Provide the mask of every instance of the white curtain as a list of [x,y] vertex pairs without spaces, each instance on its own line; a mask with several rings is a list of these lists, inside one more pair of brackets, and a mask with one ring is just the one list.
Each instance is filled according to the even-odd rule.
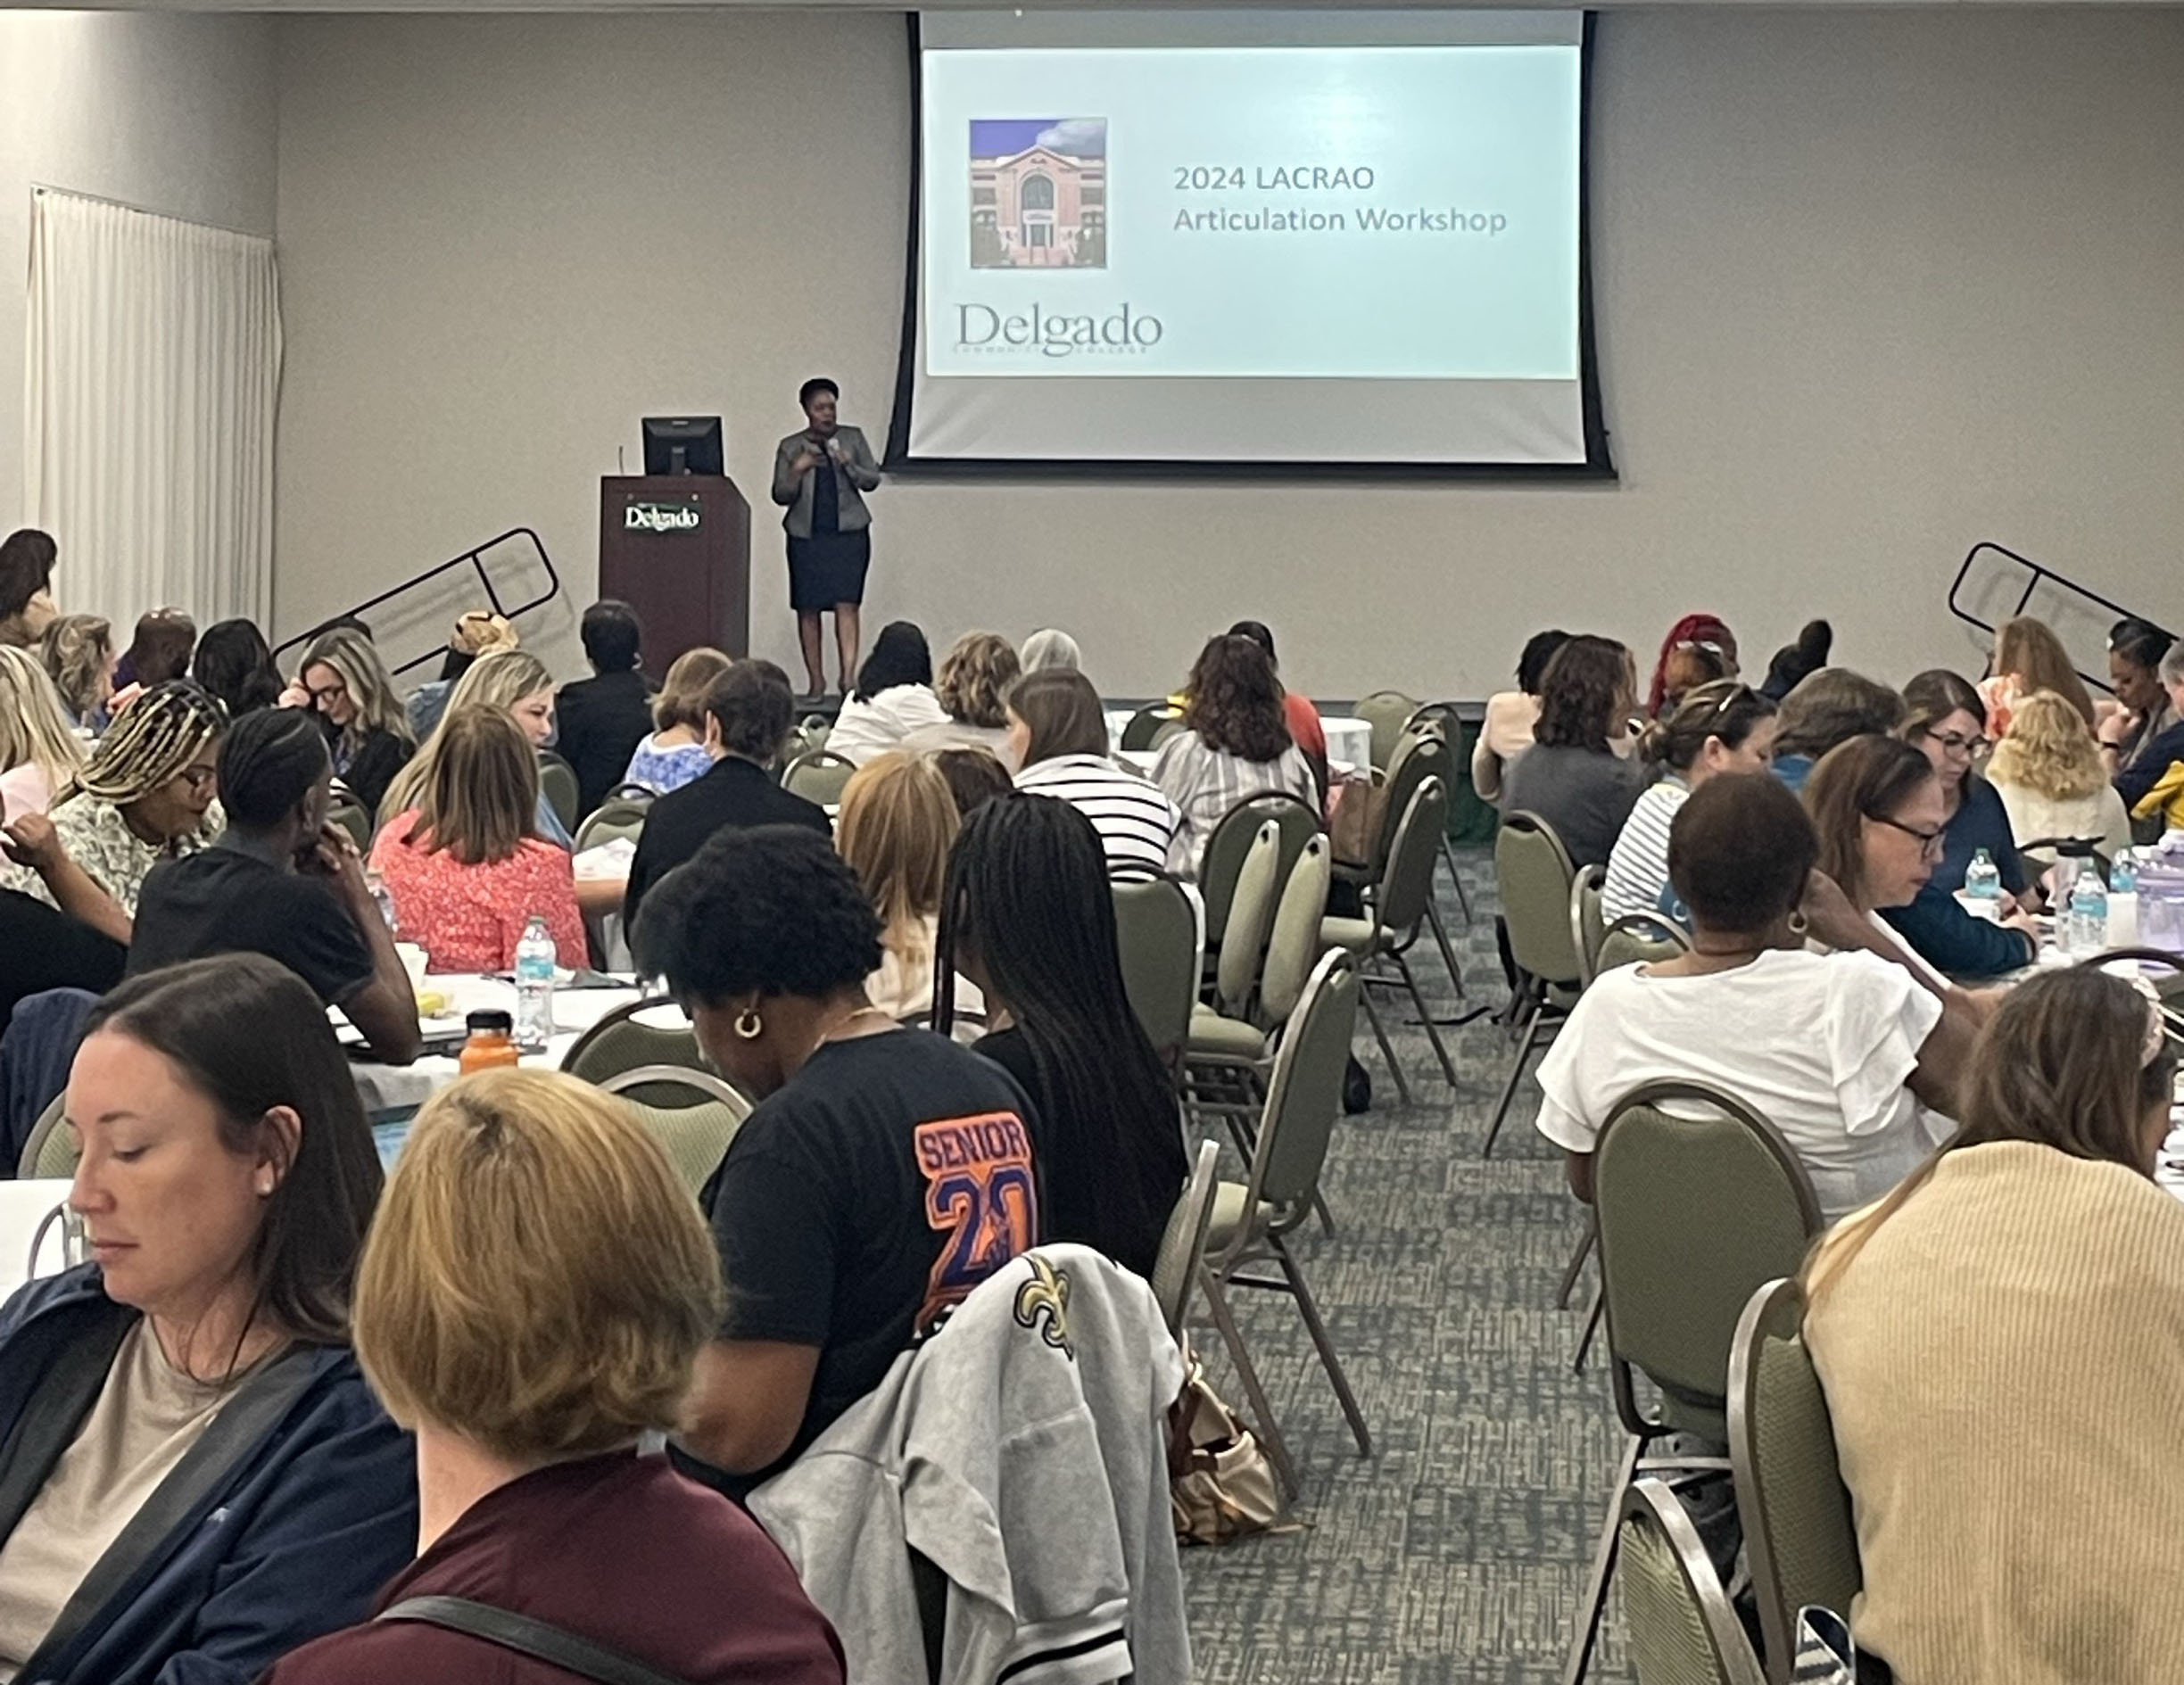
[[60,550],[53,592],[62,611],[96,613],[112,620],[123,645],[140,614],[167,605],[188,611],[203,627],[219,618],[246,615],[264,623],[271,598],[274,436],[282,347],[273,242],[43,188],[33,196],[25,387],[25,496],[28,522],[54,534]]

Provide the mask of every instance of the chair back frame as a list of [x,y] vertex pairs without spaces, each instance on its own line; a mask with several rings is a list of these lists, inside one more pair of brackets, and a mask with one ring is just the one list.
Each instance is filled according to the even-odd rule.
[[1196,916],[1188,890],[1176,879],[1164,877],[1141,881],[1115,881],[1110,886],[1115,907],[1121,972],[1130,1004],[1157,1051],[1173,1065],[1189,1039],[1191,1011],[1197,995],[1201,969]]
[[[1799,1233],[1780,1237],[1786,1268],[1796,1268],[1810,1242],[1824,1226],[1809,1177],[1778,1128],[1747,1103],[1713,1084],[1678,1078],[1644,1082],[1617,1100],[1600,1132],[1593,1153],[1595,1211],[1600,1235],[1599,1255],[1611,1381],[1618,1417],[1627,1431],[1643,1440],[1685,1429],[1717,1441],[1725,1437],[1730,1359],[1733,1342],[1734,1315],[1720,1331],[1719,1379],[1701,1392],[1690,1384],[1675,1392],[1646,1362],[1647,1353],[1630,1354],[1618,1308],[1631,1297],[1617,1265],[1624,1234],[1612,1202],[1600,1196],[1613,1185],[1611,1152],[1632,1119],[1648,1115],[1677,1124],[1707,1120],[1677,1119],[1663,1103],[1695,1103],[1738,1127],[1760,1148],[1791,1199]],[[1688,1189],[1690,1206],[1678,1218],[1682,1231],[1713,1239],[1731,1231],[1735,1220],[1717,1206],[1709,1210],[1704,1189]],[[1663,1394],[1664,1416],[1649,1417],[1639,1402],[1634,1376],[1642,1367]],[[1750,1218],[1749,1200],[1739,1202],[1736,1217]],[[1715,1372],[1710,1358],[1706,1366],[1709,1379]],[[1740,1291],[1735,1301],[1741,1307],[1747,1294]]]
[[1281,845],[1277,880],[1284,882],[1308,839],[1320,830],[1320,816],[1311,805],[1285,791],[1266,789],[1243,797],[1220,817],[1208,837],[1197,882],[1204,910],[1206,942],[1215,952],[1225,930],[1237,872],[1262,822],[1271,819],[1281,828]]
[[[797,755],[782,767],[779,781],[782,789],[823,805],[838,804],[844,786],[856,769],[856,764],[839,753],[817,748]],[[819,781],[811,789],[798,787],[815,777]]]
[[[1248,1217],[1263,1202],[1278,1207],[1274,1228],[1286,1230],[1308,1217],[1333,1130],[1340,1118],[1342,1078],[1354,1024],[1361,982],[1353,955],[1334,948],[1320,957],[1280,1037],[1247,1173],[1243,1210],[1247,1214],[1215,1268],[1229,1269],[1250,1247],[1253,1226]],[[1340,1057],[1329,1058],[1321,1043],[1338,1039]]]
[[[1825,1455],[1836,1475],[1833,1490],[1840,1505],[1829,1507],[1824,1481],[1816,1491],[1770,1483],[1760,1441],[1767,1413],[1766,1359],[1770,1344],[1795,1344],[1809,1375],[1810,1360],[1802,1345],[1803,1298],[1798,1281],[1781,1277],[1757,1289],[1739,1319],[1732,1350],[1728,1415],[1733,1475],[1770,1680],[1787,1685],[1794,1673],[1799,1609],[1817,1602],[1847,1618],[1860,1585],[1855,1521],[1849,1493],[1842,1486],[1831,1433]],[[1804,1555],[1820,1559],[1791,1565],[1780,1548],[1791,1531],[1810,1537],[1815,1527],[1832,1531],[1832,1540],[1816,1540]],[[1830,1554],[1839,1565],[1846,1556],[1853,1572],[1849,1581],[1827,1579]],[[1799,1512],[1785,1517],[1784,1505]]]
[[[1649,1475],[1634,1482],[1624,1493],[1619,1526],[1634,1524],[1659,1531],[1676,1558],[1685,1588],[1700,1618],[1719,1685],[1766,1685],[1757,1657],[1687,1510],[1668,1483]],[[1640,1685],[1649,1685],[1642,1670]]]
[[1331,847],[1324,832],[1311,838],[1291,869],[1275,908],[1261,971],[1257,1022],[1266,1029],[1286,1020],[1297,1004],[1321,949],[1320,930],[1332,876]]
[[[1576,987],[1582,979],[1581,959],[1570,938],[1568,913],[1568,896],[1577,871],[1549,822],[1525,809],[1503,814],[1494,844],[1494,858],[1512,958],[1520,969],[1544,984]],[[1556,880],[1551,915],[1547,905],[1551,880]]]
[[1192,1292],[1211,1224],[1219,1185],[1219,1143],[1208,1138],[1198,1143],[1190,1176],[1170,1218],[1155,1260],[1152,1285],[1170,1336],[1181,1344]]

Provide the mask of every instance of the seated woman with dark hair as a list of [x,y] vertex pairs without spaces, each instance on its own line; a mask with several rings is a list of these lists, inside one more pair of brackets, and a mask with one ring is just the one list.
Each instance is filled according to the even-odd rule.
[[1471,771],[1474,789],[1482,799],[1501,805],[1502,781],[1510,765],[1533,745],[1540,708],[1540,690],[1548,664],[1570,635],[1558,629],[1536,632],[1524,644],[1516,674],[1517,690],[1494,693],[1487,699],[1484,722],[1472,752]]
[[1162,873],[1181,823],[1181,813],[1161,789],[1109,756],[1107,729],[1100,699],[1091,682],[1075,670],[1048,670],[1028,673],[1010,692],[1008,704],[1012,739],[1020,769],[1014,783],[1020,791],[1055,797],[1077,808],[1089,821],[1101,841],[1110,877],[1120,880],[1146,880]]
[[65,1119],[81,1150],[69,1202],[85,1222],[95,1262],[23,1287],[0,1312],[0,1466],[23,1504],[0,1517],[0,1677],[93,1685],[244,1685],[295,1645],[362,1616],[373,1590],[410,1555],[418,1517],[408,1441],[375,1403],[349,1350],[349,1304],[359,1251],[381,1188],[381,1169],[349,1069],[318,1001],[300,979],[268,958],[235,955],[180,966],[128,981],[94,1009],[68,1081]]
[[1652,722],[1641,735],[1638,753],[1642,763],[1659,769],[1659,780],[1643,792],[1616,839],[1601,889],[1601,911],[1608,921],[1656,908],[1667,880],[1667,847],[1674,814],[1692,791],[1718,773],[1763,772],[1769,766],[1774,728],[1775,706],[1741,681],[1723,680],[1691,690],[1665,717]]
[[677,1443],[686,1468],[737,1496],[785,1463],[882,1378],[898,1353],[980,1282],[1042,1237],[1030,1104],[1001,1068],[932,1032],[904,1028],[869,1002],[864,986],[881,962],[880,921],[861,882],[823,835],[796,827],[723,830],[647,896],[633,944],[643,974],[661,977],[690,1012],[701,1050],[726,1078],[758,1102],[703,1194],[732,1294],[718,1337],[701,1357]]
[[621,781],[641,786],[664,796],[706,775],[715,763],[707,748],[707,696],[714,681],[734,664],[720,650],[702,646],[684,651],[668,668],[661,690],[652,704],[653,733],[637,742]]
[[980,748],[951,748],[934,752],[931,757],[947,785],[960,817],[964,817],[989,800],[1010,793],[1013,786],[1008,769],[996,756]]
[[[1583,994],[1541,1066],[1540,1132],[1568,1154],[1571,1185],[1582,1199],[1591,1198],[1591,1158],[1600,1130],[1618,1101],[1644,1082],[1677,1078],[1717,1084],[1754,1106],[1781,1131],[1808,1170],[1823,1210],[1832,1219],[1885,1193],[1923,1159],[1949,1126],[1928,1112],[1947,1112],[1974,1027],[1962,999],[1924,986],[1910,969],[1879,952],[1885,942],[1828,879],[1813,871],[1819,843],[1798,799],[1766,773],[1725,773],[1708,781],[1679,808],[1670,830],[1669,878],[1692,919],[1694,949],[1668,961],[1608,971]],[[1836,952],[1808,952],[1807,931]]]
[[913,732],[925,727],[945,725],[950,717],[933,690],[933,669],[925,635],[914,624],[898,620],[884,625],[857,673],[855,688],[844,698],[825,748],[855,764],[899,745]]
[[959,969],[982,990],[994,1028],[973,1046],[1017,1078],[1039,1119],[1048,1241],[1083,1243],[1148,1277],[1187,1169],[1176,1094],[1127,996],[1119,961],[1113,901],[1098,839],[1081,814],[1053,798],[1019,794],[990,801],[969,818],[950,856],[939,944],[940,995],[934,1022],[942,1034],[953,1028],[953,973]]
[[142,615],[136,624],[132,642],[117,663],[116,683],[129,694],[187,677],[198,633],[193,617],[178,607],[161,607]]
[[[497,1070],[470,1077],[430,1100],[416,1118],[363,1253],[354,1321],[357,1353],[376,1392],[413,1435],[422,1511],[418,1557],[379,1594],[379,1611],[431,1596],[457,1596],[547,1623],[677,1678],[841,1685],[840,1647],[780,1551],[741,1509],[636,1450],[640,1435],[669,1428],[724,1308],[719,1265],[707,1231],[659,1145],[627,1108],[578,1080],[547,1071]],[[494,1652],[475,1637],[408,1619],[374,1621],[311,1643],[275,1666],[268,1685],[467,1685],[481,1679],[569,1679],[565,1671]]]
[[1979,772],[1977,763],[1988,748],[1983,712],[1977,690],[1961,675],[1945,669],[1932,669],[1917,674],[1903,687],[1907,715],[1898,734],[1921,750],[1933,770],[1943,797],[1945,830],[1942,853],[1921,896],[1952,896],[1964,888],[1967,868],[1982,848],[1998,869],[2003,889],[2012,897],[2024,897],[2033,887],[2016,847],[2006,807],[1997,791]]
[[1264,648],[1249,637],[1226,633],[1208,640],[1195,664],[1186,688],[1185,730],[1166,740],[1156,756],[1152,777],[1182,816],[1166,862],[1170,871],[1195,879],[1208,842],[1223,815],[1245,797],[1265,791],[1289,794],[1319,811],[1321,797],[1311,766],[1291,736],[1286,719],[1284,693]]
[[960,637],[941,661],[934,684],[935,696],[948,716],[945,722],[916,728],[903,738],[901,747],[916,752],[975,747],[1005,761],[1010,753],[1005,697],[1022,672],[1016,650],[1005,638],[990,632],[973,632]]
[[2168,1122],[2176,1068],[2156,1007],[2124,980],[2082,968],[2038,975],[2006,995],[1972,1052],[1954,1138],[1886,1200],[1840,1224],[1816,1248],[1806,1269],[1804,1335],[1824,1387],[1857,1536],[1863,1588],[1849,1613],[1859,1651],[1886,1662],[1901,1685],[2006,1680],[2013,1685],[2162,1685],[2177,1678],[2184,1618],[2168,1558],[2184,1503],[2184,1461],[2174,1454],[2174,1425],[2184,1411],[2184,1205],[2152,1178]]
[[1819,840],[1819,869],[1833,880],[1877,931],[1915,959],[1930,977],[1987,978],[2031,964],[2039,949],[2036,928],[2022,914],[2013,913],[1998,924],[1974,916],[1949,896],[1923,896],[1947,845],[1945,808],[1940,782],[1925,754],[1898,739],[1867,735],[1840,745],[1821,760],[1805,786],[1804,797]]
[[1611,745],[1635,706],[1635,670],[1630,650],[1612,640],[1580,634],[1567,640],[1550,661],[1542,680],[1541,710],[1533,745],[1504,776],[1502,804],[1504,813],[1530,812],[1550,824],[1578,867],[1603,864],[1650,776],[1645,767],[1616,755]]
[[285,687],[261,632],[252,621],[240,618],[219,621],[207,629],[197,643],[190,673],[195,681],[222,703],[231,721],[277,705]]

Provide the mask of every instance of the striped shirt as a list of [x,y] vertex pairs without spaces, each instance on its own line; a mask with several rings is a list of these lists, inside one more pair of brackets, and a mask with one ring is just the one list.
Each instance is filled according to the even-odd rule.
[[1104,757],[1094,755],[1066,755],[1041,761],[1016,774],[1015,784],[1019,791],[1059,798],[1082,812],[1099,836],[1112,879],[1146,880],[1162,872],[1182,818],[1177,807],[1154,784]]
[[1675,814],[1691,794],[1686,785],[1670,775],[1642,793],[1615,842],[1608,862],[1601,896],[1601,915],[1609,921],[1638,912],[1654,913],[1668,880],[1667,855],[1670,830]]
[[1154,769],[1154,780],[1182,812],[1182,824],[1170,850],[1169,870],[1195,880],[1206,845],[1222,817],[1242,799],[1268,790],[1297,796],[1317,813],[1320,805],[1316,780],[1303,753],[1291,742],[1274,760],[1255,763],[1231,753],[1209,748],[1194,731],[1184,731],[1161,747]]

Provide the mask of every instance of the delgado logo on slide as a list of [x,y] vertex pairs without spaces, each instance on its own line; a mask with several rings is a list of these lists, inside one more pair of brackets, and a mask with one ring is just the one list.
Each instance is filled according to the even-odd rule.
[[997,353],[1031,351],[1054,359],[1080,355],[1141,355],[1161,342],[1165,329],[1160,318],[1137,310],[1127,301],[1108,315],[1052,313],[1035,301],[1027,311],[1006,313],[983,303],[957,303],[958,335],[955,348],[963,351]]

